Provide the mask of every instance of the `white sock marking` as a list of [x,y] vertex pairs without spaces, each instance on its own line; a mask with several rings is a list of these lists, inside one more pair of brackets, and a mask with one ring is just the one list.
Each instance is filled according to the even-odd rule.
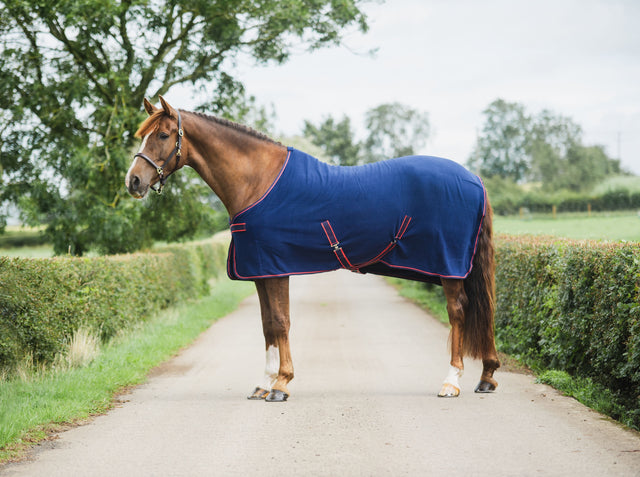
[[269,346],[266,352],[266,361],[264,377],[262,388],[268,391],[270,391],[275,383],[279,372],[279,366],[280,362],[279,355],[279,349],[275,346]]
[[450,365],[448,374],[443,384],[450,384],[454,386],[458,389],[460,389],[459,378],[463,375],[464,371],[454,366]]

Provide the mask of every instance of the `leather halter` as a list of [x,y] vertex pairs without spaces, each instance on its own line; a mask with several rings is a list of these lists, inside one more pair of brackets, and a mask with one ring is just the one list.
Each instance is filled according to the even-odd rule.
[[[159,194],[161,193],[167,178],[178,167],[181,155],[182,144],[182,140],[184,133],[182,126],[181,116],[179,111],[177,111],[178,129],[178,138],[174,149],[161,166],[158,166],[153,160],[143,153],[139,152],[134,155],[134,159],[140,157],[147,161],[156,171],[160,179],[158,188],[151,186],[149,187]],[[164,169],[169,163],[175,154],[176,159],[176,163],[175,167],[171,173],[164,175]]]

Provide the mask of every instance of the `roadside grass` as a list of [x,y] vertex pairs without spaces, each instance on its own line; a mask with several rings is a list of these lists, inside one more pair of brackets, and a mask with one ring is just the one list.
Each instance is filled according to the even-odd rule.
[[640,215],[635,211],[620,211],[622,212],[594,213],[590,216],[586,213],[559,213],[555,219],[551,214],[536,214],[522,217],[516,216],[494,216],[494,229],[496,233],[515,235],[529,234],[534,235],[546,235],[574,239],[584,239],[618,241],[623,240],[627,241],[640,242]]
[[408,299],[427,311],[444,324],[449,324],[449,320],[446,308],[446,302],[442,287],[415,281],[404,280],[399,278],[387,277],[386,279],[398,292],[402,296]]
[[148,321],[124,332],[100,349],[91,360],[92,345],[90,336],[78,337],[75,345],[81,355],[80,362],[90,360],[89,364],[83,366],[71,363],[76,357],[62,356],[56,369],[44,370],[32,369],[20,378],[0,381],[0,463],[18,459],[29,446],[47,438],[50,433],[106,411],[113,406],[115,395],[128,387],[144,382],[149,371],[175,354],[190,343],[216,320],[234,310],[242,299],[249,295],[254,289],[250,282],[234,282],[224,279],[213,284],[211,295],[195,302],[188,303],[163,311]]
[[630,406],[626,408],[619,404],[618,396],[610,390],[598,383],[594,383],[590,378],[572,376],[563,371],[557,370],[547,370],[540,373],[537,379],[539,382],[550,385],[561,392],[565,395],[572,397],[588,407],[603,414],[607,415],[632,428],[639,430],[633,423],[633,415],[640,413],[640,409],[634,409]]

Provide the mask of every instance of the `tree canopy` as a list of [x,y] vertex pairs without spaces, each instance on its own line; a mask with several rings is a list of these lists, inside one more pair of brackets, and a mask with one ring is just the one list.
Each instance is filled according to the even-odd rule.
[[369,133],[364,145],[367,162],[372,162],[393,157],[399,157],[414,154],[424,146],[431,132],[428,114],[403,104],[395,102],[382,104],[369,110],[366,114],[365,124]]
[[498,177],[520,183],[527,182],[540,183],[546,190],[567,189],[575,191],[587,190],[609,175],[621,173],[619,160],[609,158],[602,146],[584,146],[582,139],[582,128],[570,118],[545,110],[536,115],[528,113],[524,105],[496,99],[483,112],[485,121],[468,162],[469,167],[481,175],[488,177]]
[[358,164],[361,158],[361,145],[356,141],[350,118],[345,116],[338,123],[333,117],[329,116],[317,126],[305,119],[303,134],[316,145],[322,148],[325,153],[335,165],[354,165]]
[[[367,29],[366,17],[359,9],[360,0],[331,1],[271,0],[216,1],[200,0],[0,0],[0,120],[5,126],[0,133],[0,203],[17,202],[26,220],[46,223],[56,251],[81,254],[91,247],[107,253],[135,250],[155,239],[180,238],[194,233],[194,225],[211,222],[210,209],[201,191],[187,173],[173,182],[168,197],[134,206],[124,190],[123,180],[130,161],[134,133],[144,114],[141,107],[144,96],[154,98],[177,85],[188,85],[205,93],[209,113],[244,112],[247,98],[241,83],[228,74],[235,58],[241,52],[250,54],[257,63],[284,62],[293,52],[341,43],[345,28]],[[179,212],[181,220],[167,220]],[[181,198],[172,201],[171,194]]]
[[424,146],[429,137],[430,131],[430,125],[428,114],[400,103],[385,103],[370,109],[365,114],[366,138],[362,141],[357,141],[349,117],[345,116],[339,122],[329,115],[317,126],[309,121],[305,121],[304,135],[323,150],[332,160],[334,164],[343,165],[354,165],[396,157],[415,154]]

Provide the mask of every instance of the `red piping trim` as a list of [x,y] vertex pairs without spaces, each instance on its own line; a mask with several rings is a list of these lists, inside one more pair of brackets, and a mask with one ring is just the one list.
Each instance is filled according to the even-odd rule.
[[321,223],[322,227],[329,242],[332,247],[338,244],[339,242],[336,237],[335,233],[329,221],[327,220]]
[[408,228],[409,225],[412,219],[413,218],[405,215],[402,222],[399,230],[395,237],[397,240],[401,239]]
[[397,245],[397,241],[401,239],[407,230],[412,219],[412,217],[405,215],[398,231],[394,237],[394,240],[387,245],[384,249],[373,258],[358,265],[353,265],[349,260],[344,251],[341,247],[338,247],[339,242],[329,220],[322,222],[321,225],[338,261],[343,268],[359,272],[361,267],[362,268],[378,262]]
[[[303,275],[312,274],[323,273],[335,270],[340,267],[337,267],[332,269],[298,272],[290,272],[279,274],[266,275],[246,276],[241,275],[238,273],[236,264],[237,264],[235,252],[235,247],[232,245],[229,250],[229,254],[230,256],[227,262],[227,273],[229,277],[232,277],[231,268],[231,261],[233,261],[233,275],[240,279],[252,280],[256,279],[271,278],[288,276],[297,275]],[[233,255],[232,260],[231,255]]]
[[246,227],[246,223],[239,223],[235,224],[231,224],[230,226],[230,230],[232,233],[237,232],[244,232],[247,230]]

